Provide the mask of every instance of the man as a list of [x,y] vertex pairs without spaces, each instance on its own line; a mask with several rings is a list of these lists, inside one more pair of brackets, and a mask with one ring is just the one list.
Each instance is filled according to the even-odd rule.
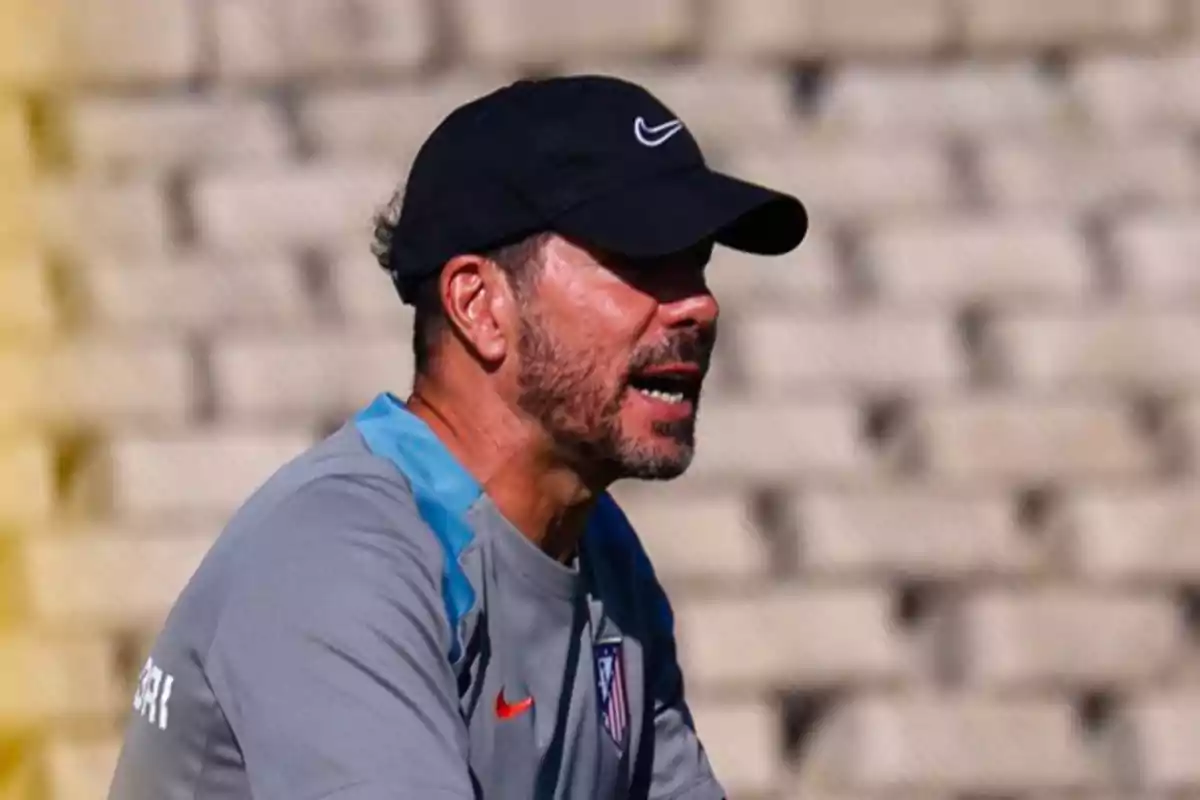
[[802,241],[808,218],[799,200],[710,171],[691,135],[666,107],[640,87],[613,78],[586,76],[514,83],[455,111],[433,133],[416,158],[404,194],[378,220],[376,253],[405,301],[416,306],[416,380],[407,402],[384,393],[343,427],[281,470],[238,511],[180,597],[145,664],[110,800],[312,800],[602,798],[716,800],[724,795],[693,729],[676,658],[670,608],[636,536],[606,489],[622,478],[667,479],[683,474],[692,457],[697,402],[714,341],[718,307],[705,285],[704,268],[715,243],[767,255],[790,251]]

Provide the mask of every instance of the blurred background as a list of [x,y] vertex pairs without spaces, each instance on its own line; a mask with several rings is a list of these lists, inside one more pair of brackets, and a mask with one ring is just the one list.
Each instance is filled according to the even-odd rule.
[[1200,1],[1180,0],[0,0],[0,799],[102,800],[144,654],[176,595],[234,508],[270,473],[381,391],[409,389],[409,318],[369,253],[370,215],[388,199],[427,133],[455,105],[521,75],[603,70],[643,82],[683,117],[717,165],[791,190],[810,204],[813,232],[795,255],[767,261],[718,253],[710,277],[725,314],[721,352],[702,407],[699,459],[682,481],[618,488],[675,602],[689,696],[713,762],[736,800],[1187,800],[1200,797],[1200,323]]

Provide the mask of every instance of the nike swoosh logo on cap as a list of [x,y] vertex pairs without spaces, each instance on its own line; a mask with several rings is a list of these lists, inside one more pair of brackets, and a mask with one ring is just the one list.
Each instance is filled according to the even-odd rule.
[[634,123],[634,130],[635,136],[640,143],[648,147],[656,147],[662,145],[683,128],[683,123],[678,120],[671,120],[655,126],[648,126],[643,117],[638,116]]
[[517,716],[529,710],[533,705],[533,697],[529,696],[521,700],[511,704],[505,701],[503,687],[496,696],[495,707],[495,711],[496,715],[499,719],[506,720]]

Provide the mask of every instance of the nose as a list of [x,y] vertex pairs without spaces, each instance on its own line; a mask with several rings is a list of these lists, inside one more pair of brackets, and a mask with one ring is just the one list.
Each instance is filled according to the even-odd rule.
[[660,309],[665,325],[670,328],[692,326],[702,328],[712,328],[716,324],[720,311],[718,301],[706,287],[685,293],[661,304]]

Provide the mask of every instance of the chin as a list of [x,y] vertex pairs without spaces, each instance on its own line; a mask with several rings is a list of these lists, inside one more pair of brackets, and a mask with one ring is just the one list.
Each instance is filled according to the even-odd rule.
[[628,476],[636,480],[651,481],[670,481],[680,477],[687,471],[688,463],[660,463],[652,465],[642,465],[641,469]]
[[694,457],[694,448],[691,444],[677,443],[667,443],[660,440],[653,442],[639,442],[625,449],[624,457],[620,459],[623,473],[629,478],[645,480],[668,481],[682,476],[690,466]]

